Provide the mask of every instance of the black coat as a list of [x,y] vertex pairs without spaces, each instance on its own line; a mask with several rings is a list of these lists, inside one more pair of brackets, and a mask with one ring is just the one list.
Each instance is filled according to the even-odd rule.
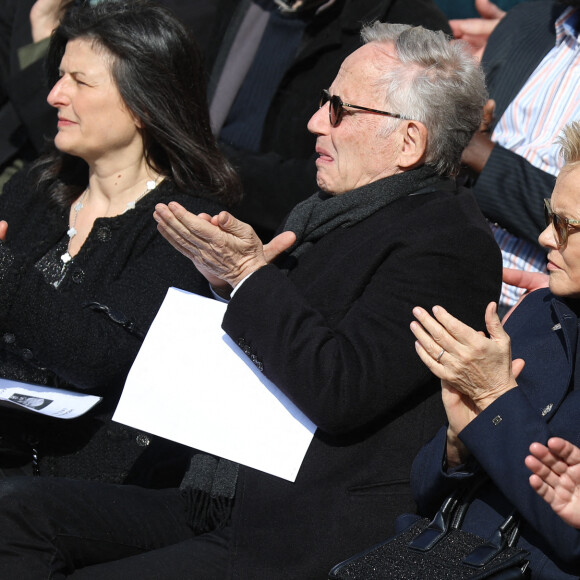
[[[224,146],[224,150],[241,175],[245,197],[235,215],[257,228],[260,234],[268,239],[292,207],[316,191],[314,155],[315,137],[306,130],[308,121],[317,108],[321,90],[330,86],[345,58],[361,46],[360,33],[361,27],[376,20],[417,25],[436,30],[440,29],[450,33],[446,18],[431,0],[337,0],[336,4],[316,18],[306,27],[301,44],[294,60],[285,73],[268,108],[259,152],[253,153]],[[221,0],[218,10],[217,27],[213,35],[215,51],[208,54],[208,69],[213,69],[211,82],[214,82],[222,68],[214,66],[217,50],[240,0]]]
[[29,13],[35,0],[6,0],[0,3],[0,169],[16,157],[26,160],[32,160],[45,148],[45,138],[53,138],[56,132],[56,110],[48,105],[46,101],[49,91],[44,70],[45,60],[41,58],[24,69],[19,68],[18,49],[32,43]]
[[394,202],[350,228],[333,230],[302,255],[288,274],[274,265],[265,266],[245,281],[230,301],[222,324],[225,331],[235,341],[243,340],[250,354],[263,365],[263,372],[319,427],[294,484],[249,468],[241,468],[234,508],[232,559],[233,578],[307,579],[323,578],[333,564],[389,536],[396,515],[414,509],[409,483],[411,462],[422,445],[434,434],[444,417],[438,382],[417,357],[410,325],[414,305],[430,308],[437,303],[478,328],[484,328],[482,314],[488,302],[498,298],[501,275],[500,253],[471,193],[450,183],[434,192],[408,196]]

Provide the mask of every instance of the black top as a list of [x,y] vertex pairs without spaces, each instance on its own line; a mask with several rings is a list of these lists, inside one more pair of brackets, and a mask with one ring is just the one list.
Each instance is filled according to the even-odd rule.
[[[9,224],[6,242],[0,246],[0,376],[85,390],[106,397],[90,416],[72,422],[80,428],[91,421],[99,423],[113,411],[127,375],[145,335],[170,285],[208,296],[208,285],[189,260],[173,249],[158,232],[152,216],[156,203],[174,200],[193,212],[218,213],[222,208],[213,200],[178,191],[170,180],[165,180],[137,203],[136,208],[116,217],[97,219],[87,239],[69,267],[66,275],[57,289],[38,266],[39,260],[61,243],[69,226],[69,210],[55,205],[42,190],[37,192],[34,179],[21,171],[6,186],[0,201],[0,214]],[[107,479],[111,474],[93,457],[93,466],[88,463],[91,473],[54,471],[60,475],[86,477],[93,475]],[[34,416],[34,422],[46,427],[52,433],[65,427],[68,434],[71,422]],[[22,413],[10,410],[6,414],[22,424]],[[66,445],[71,447],[71,436],[66,436]],[[3,418],[1,429],[5,432],[6,423]]]

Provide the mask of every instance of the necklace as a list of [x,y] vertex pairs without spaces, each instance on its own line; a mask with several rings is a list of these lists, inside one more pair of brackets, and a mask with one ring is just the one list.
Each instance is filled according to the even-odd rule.
[[[72,240],[77,234],[76,226],[78,215],[81,210],[84,206],[84,203],[89,192],[89,188],[87,187],[80,198],[73,206],[74,215],[73,216],[72,223],[67,232],[68,237],[67,250],[60,258],[64,266],[73,259],[70,253],[70,245]],[[146,188],[144,192],[138,196],[135,200],[128,202],[123,214],[130,210],[135,209],[136,203],[156,187],[158,182],[159,177],[154,180],[148,180],[146,183]]]

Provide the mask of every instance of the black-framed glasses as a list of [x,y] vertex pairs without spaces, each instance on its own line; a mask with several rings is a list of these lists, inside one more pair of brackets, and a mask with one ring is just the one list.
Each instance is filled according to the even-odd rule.
[[546,225],[552,225],[555,235],[556,241],[559,247],[566,245],[568,237],[568,231],[570,227],[580,227],[580,220],[572,219],[563,217],[553,212],[551,208],[551,204],[549,199],[544,199],[544,210]]
[[322,89],[320,97],[319,108],[321,108],[329,101],[329,116],[330,124],[334,127],[338,126],[342,119],[344,112],[344,107],[356,109],[383,115],[404,120],[412,120],[408,117],[403,115],[356,105],[343,102],[338,95],[331,96],[328,90]]

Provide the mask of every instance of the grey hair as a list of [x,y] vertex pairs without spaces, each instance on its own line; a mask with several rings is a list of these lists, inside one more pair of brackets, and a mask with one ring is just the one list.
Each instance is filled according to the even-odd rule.
[[572,121],[565,126],[562,132],[563,134],[558,138],[558,142],[561,146],[560,154],[563,158],[565,164],[563,169],[574,167],[580,164],[580,122],[576,121]]
[[488,98],[483,71],[463,41],[451,40],[441,31],[435,32],[419,26],[375,22],[362,28],[361,36],[364,43],[393,43],[400,64],[385,70],[378,81],[378,86],[384,91],[385,103],[392,111],[423,123],[429,132],[426,153],[426,163],[433,166],[439,175],[453,175],[459,172],[462,152],[481,123],[483,108]]

